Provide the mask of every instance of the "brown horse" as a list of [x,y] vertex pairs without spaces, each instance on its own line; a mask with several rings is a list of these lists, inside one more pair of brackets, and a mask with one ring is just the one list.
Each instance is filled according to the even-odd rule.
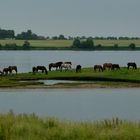
[[95,72],[98,68],[98,70],[103,72],[103,67],[100,65],[94,65],[94,70]]
[[76,73],[81,72],[82,66],[81,65],[77,65],[76,68]]
[[10,71],[11,74],[14,70],[15,71],[17,75],[18,70],[17,72],[17,66],[10,66],[8,67]]
[[60,69],[63,62],[58,62],[54,63],[50,63],[49,66],[49,70],[50,72],[53,67],[57,69],[56,70],[59,68]]
[[104,63],[103,66],[103,70],[107,70],[105,69],[111,70],[112,68],[112,63]]
[[38,67],[33,67],[32,70],[33,73],[41,71],[42,73],[46,72],[44,73],[48,74],[48,72],[45,66],[36,66]]
[[120,69],[120,68],[119,64],[112,64],[112,70],[116,69]]
[[7,75],[8,74],[12,74],[13,71],[15,71],[17,75],[17,66],[9,66],[8,68],[4,68],[3,70],[3,74]]
[[2,72],[5,76],[6,75],[11,74],[11,70],[9,68],[8,66],[8,68],[4,68]]
[[128,62],[127,65],[128,70],[131,66],[133,69],[137,69],[137,66],[135,62]]

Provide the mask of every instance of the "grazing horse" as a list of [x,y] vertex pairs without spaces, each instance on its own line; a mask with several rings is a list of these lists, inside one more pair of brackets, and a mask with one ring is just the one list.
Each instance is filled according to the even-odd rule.
[[36,67],[32,67],[32,71],[33,73],[37,72],[37,71]]
[[97,68],[98,70],[103,72],[103,67],[100,65],[94,65],[94,70],[95,72]]
[[0,70],[0,75],[3,75],[3,71]]
[[82,69],[81,65],[77,65],[76,68],[76,73],[81,72],[81,67]]
[[116,69],[120,69],[120,68],[119,64],[112,64],[112,70]]
[[13,71],[13,69],[16,73],[16,75],[18,71],[17,70],[17,66],[10,66],[8,67],[10,71],[11,74]]
[[104,63],[103,66],[103,70],[107,70],[105,69],[111,70],[112,68],[112,63]]
[[131,66],[133,69],[137,69],[137,66],[135,62],[128,62],[127,65],[128,70]]
[[8,66],[8,68],[4,68],[3,70],[3,74],[7,75],[9,73],[10,75],[11,71],[9,68]]
[[64,63],[64,64],[68,64],[72,65],[72,62],[68,61],[67,61],[65,62]]
[[58,67],[60,69],[63,62],[58,62],[54,63],[50,63],[49,66],[49,70],[50,72],[52,67],[56,68],[57,71]]
[[33,67],[32,70],[33,73],[41,71],[42,73],[46,72],[44,73],[48,74],[48,72],[45,66],[36,66],[38,67]]
[[64,67],[65,71],[69,69],[71,69],[71,64],[67,63],[62,63],[61,66],[60,70],[61,68],[61,72]]

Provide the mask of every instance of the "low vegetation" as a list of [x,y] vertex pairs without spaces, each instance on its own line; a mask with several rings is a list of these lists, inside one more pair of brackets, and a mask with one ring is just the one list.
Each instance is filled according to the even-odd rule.
[[[140,87],[140,70],[139,68],[135,70],[133,69],[129,69],[129,70],[125,67],[124,67],[119,70],[106,70],[102,72],[96,71],[96,72],[92,69],[94,68],[84,68],[83,67],[82,72],[76,73],[74,69],[73,70],[65,71],[59,72],[61,71],[49,71],[47,75],[43,73],[39,73],[33,74],[32,72],[26,73],[21,73],[9,75],[1,75],[0,82],[0,87],[21,87],[35,85],[33,86],[42,85],[43,87],[43,82],[37,81],[40,80],[47,80],[51,79],[60,80],[69,80],[82,81],[86,84],[92,83],[97,84],[112,86],[114,85],[115,87],[121,85],[127,86],[127,85],[131,86],[132,85]],[[79,84],[74,83],[70,84],[68,84],[74,87],[75,85],[75,87]],[[80,84],[82,83],[78,83]]]
[[[21,40],[7,39],[5,40],[0,40],[0,50],[22,50],[26,49],[35,50],[140,50],[140,40],[93,40],[93,42],[90,40],[85,41],[83,40],[79,46],[76,46],[77,44],[78,43],[73,41],[75,40],[50,40],[52,39],[44,40]],[[28,43],[29,48],[24,47],[25,43]]]
[[135,140],[140,139],[140,123],[138,122],[132,122],[128,121],[120,120],[117,118],[111,120],[107,120],[92,122],[80,122],[62,121],[55,118],[41,118],[37,116],[34,114],[26,115],[28,114],[23,114],[15,115],[11,110],[9,113],[5,114],[0,114],[0,140]]

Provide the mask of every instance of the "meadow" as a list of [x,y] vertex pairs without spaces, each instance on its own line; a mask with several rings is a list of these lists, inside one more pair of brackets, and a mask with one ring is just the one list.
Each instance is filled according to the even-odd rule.
[[0,140],[136,140],[140,139],[140,123],[138,122],[134,122],[122,120],[115,118],[111,120],[105,120],[93,122],[74,122],[63,120],[63,121],[56,118],[41,118],[37,116],[34,114],[19,114],[17,115],[13,113],[13,111],[8,112],[10,113],[4,114],[0,114]]
[[[30,44],[30,46],[35,47],[71,47],[73,43],[73,40],[29,40]],[[116,45],[116,44],[121,47],[126,47],[130,45],[132,43],[133,43],[137,46],[135,47],[140,47],[140,40],[94,40],[94,45],[96,46],[101,45],[106,47],[110,47]],[[6,39],[8,40],[0,40],[0,44],[4,46],[6,44],[14,44],[14,43],[18,46],[22,46],[24,42],[24,40],[10,40]]]
[[[89,82],[103,86],[118,87],[126,86],[125,87],[131,86],[135,86],[140,87],[140,70],[139,68],[135,70],[133,69],[128,70],[126,67],[123,67],[119,70],[106,70],[102,72],[92,70],[94,69],[92,68],[83,68],[81,73],[76,73],[74,69],[73,70],[65,71],[59,72],[61,71],[49,71],[47,75],[43,73],[37,73],[33,74],[32,72],[26,73],[21,73],[9,75],[1,75],[0,83],[0,87],[19,87],[30,86],[34,85],[34,87],[38,85],[43,86],[43,82],[39,82],[38,80],[53,80],[51,79],[58,80],[73,80],[77,81],[77,83],[61,84],[64,85],[74,87],[78,86],[81,84],[90,84],[86,82]],[[78,83],[78,81],[82,81],[84,83]]]

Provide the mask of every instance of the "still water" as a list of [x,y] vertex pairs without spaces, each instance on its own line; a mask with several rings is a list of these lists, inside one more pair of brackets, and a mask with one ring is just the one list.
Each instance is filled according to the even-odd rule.
[[1,89],[0,92],[0,112],[4,113],[9,111],[11,109],[16,113],[34,113],[40,116],[51,116],[56,117],[62,119],[70,120],[79,121],[95,120],[110,119],[114,117],[119,117],[120,119],[135,120],[140,120],[140,89],[138,88],[126,89],[120,88],[122,89],[107,89],[102,88],[100,89],[33,89]]
[[17,65],[19,73],[20,72],[27,72],[31,71],[33,66],[42,65],[46,66],[48,68],[49,63],[54,63],[58,61],[72,61],[73,65],[72,66],[74,69],[78,63],[84,67],[91,67],[95,65],[96,64],[102,64],[106,62],[117,63],[121,65],[119,66],[126,66],[129,61],[133,62],[134,61],[136,62],[139,67],[140,65],[140,52],[138,51],[0,51],[0,69],[7,67],[10,65]]

